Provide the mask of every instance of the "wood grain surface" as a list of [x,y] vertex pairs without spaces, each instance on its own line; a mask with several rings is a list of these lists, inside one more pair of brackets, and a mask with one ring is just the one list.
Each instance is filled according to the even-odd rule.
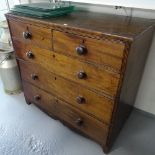
[[[47,49],[52,49],[52,36],[51,29],[47,28],[40,27],[31,25],[30,23],[26,24],[22,22],[19,23],[19,22],[12,20],[9,21],[9,26],[11,30],[11,34],[12,38],[16,38],[21,40],[22,41],[26,43],[33,44],[34,44],[40,47]],[[31,35],[31,37],[27,39],[24,38],[23,33],[25,32],[29,32]]]
[[[44,67],[48,70],[54,73],[84,86],[89,88],[98,90],[112,97],[115,97],[117,93],[117,90],[119,82],[120,74],[112,72],[112,71],[105,70],[104,68],[93,66],[95,65],[85,63],[72,58],[52,51],[46,50],[30,44],[24,44],[21,42],[13,40],[16,53],[16,55],[20,58],[24,60],[29,60],[27,61],[33,62],[40,65]],[[78,76],[79,72],[85,72],[86,76],[84,79],[79,79]],[[27,58],[26,53],[30,51],[33,53],[34,57],[31,59]]]
[[[125,46],[122,44],[117,43],[113,43],[109,41],[98,40],[92,39],[87,39],[70,34],[57,31],[53,31],[53,50],[57,52],[61,52],[79,59],[86,61],[90,63],[94,63],[97,65],[112,67],[112,68],[116,69],[117,72],[120,72],[122,63],[122,61],[124,54],[124,50]],[[76,50],[76,49],[81,46],[83,46],[86,48],[86,52],[83,54],[79,55]]]
[[[23,81],[23,86],[25,94],[26,99],[34,103],[42,109],[46,111],[49,115],[53,115],[59,119],[63,121],[68,123],[70,126],[79,130],[93,139],[100,143],[105,143],[106,141],[107,136],[108,132],[108,126],[88,115],[85,114],[79,110],[69,106],[68,104],[47,93],[28,83],[24,82]],[[34,100],[34,97],[39,94],[40,98],[38,101]],[[80,123],[77,121],[81,119],[81,123]]]
[[[114,104],[114,100],[112,100],[102,95],[80,86],[73,82],[71,82],[46,70],[46,69],[40,66],[37,66],[36,64],[23,61],[19,61],[20,69],[21,71],[21,75],[22,79],[35,85],[41,88],[46,91],[51,93],[57,96],[63,100],[83,111],[90,115],[92,115],[98,119],[108,124],[110,124],[112,113],[113,108]],[[82,97],[86,100],[84,102],[80,103],[77,102],[77,97]],[[35,80],[31,78],[33,77],[31,76],[35,74],[37,77]]]

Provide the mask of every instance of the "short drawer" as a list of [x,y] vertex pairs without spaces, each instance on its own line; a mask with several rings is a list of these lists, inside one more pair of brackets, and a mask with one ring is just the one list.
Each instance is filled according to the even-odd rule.
[[52,38],[51,29],[46,28],[37,26],[33,26],[29,24],[15,21],[13,20],[9,20],[9,25],[11,33],[12,38],[13,40],[16,39],[20,40],[24,43],[34,44],[43,48],[50,49],[52,49]]
[[110,124],[113,109],[114,105],[114,101],[100,94],[94,92],[81,86],[67,80],[48,71],[44,68],[40,66],[35,65],[35,64],[24,61],[19,61],[19,63],[21,74],[22,79],[31,83],[36,86],[37,86],[45,90],[66,101],[66,102],[88,114],[108,124]]
[[87,39],[70,34],[57,31],[53,31],[53,45],[54,51],[59,52],[63,52],[61,53],[67,54],[82,60],[98,64],[102,66],[108,66],[113,68],[119,71],[121,70],[122,60],[123,58],[125,45],[122,43],[116,43],[111,41],[105,40],[103,40]]
[[35,46],[25,45],[18,43],[14,42],[16,54],[19,58],[33,62],[39,64],[44,67],[48,70],[63,77],[67,79],[75,82],[84,86],[85,87],[92,89],[101,91],[101,92],[111,96],[114,97],[117,93],[118,86],[119,84],[120,74],[98,67],[94,66],[95,65],[85,63],[67,56],[43,49],[39,48]]
[[26,100],[30,102],[34,103],[39,107],[49,114],[59,119],[71,127],[79,131],[80,131],[91,138],[102,144],[106,142],[107,137],[109,128],[110,127],[88,115],[85,114],[77,109],[74,108],[70,106],[66,103],[47,93],[28,83],[24,82],[23,84]]

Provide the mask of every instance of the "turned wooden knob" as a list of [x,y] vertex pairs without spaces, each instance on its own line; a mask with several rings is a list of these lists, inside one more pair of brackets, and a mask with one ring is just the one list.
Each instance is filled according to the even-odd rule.
[[39,79],[37,78],[39,77],[35,74],[31,74],[32,81],[33,80]]
[[31,39],[32,35],[30,32],[26,31],[27,32],[23,32],[23,38],[26,39]]
[[78,74],[78,78],[81,79],[83,79],[87,77],[86,73],[84,71],[80,71]]
[[34,58],[34,54],[30,51],[29,50],[26,54],[26,56],[30,59]]
[[82,104],[86,103],[85,102],[85,98],[81,96],[78,96],[76,99],[77,103]]
[[34,98],[35,101],[39,101],[41,98],[41,96],[39,95],[35,95]]
[[75,122],[78,126],[81,126],[83,123],[83,119],[82,118],[78,118]]
[[82,55],[86,54],[87,52],[87,48],[85,46],[81,45],[77,47],[76,46],[76,50],[77,54]]

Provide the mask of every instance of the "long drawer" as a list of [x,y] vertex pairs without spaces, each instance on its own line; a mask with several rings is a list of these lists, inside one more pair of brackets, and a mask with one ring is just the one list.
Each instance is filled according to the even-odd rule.
[[59,52],[70,55],[76,58],[93,63],[98,64],[102,66],[107,66],[111,67],[115,69],[119,72],[121,70],[123,55],[124,57],[124,51],[125,45],[122,43],[118,43],[106,40],[99,40],[87,38],[83,38],[72,34],[60,32],[58,31],[53,31],[53,47],[54,51]]
[[114,105],[114,101],[100,94],[94,92],[86,88],[69,81],[48,71],[42,67],[29,62],[23,61],[19,61],[19,63],[21,74],[22,79],[31,83],[34,85],[39,87],[55,95],[64,100],[70,104],[92,116],[108,124],[110,124],[113,109]]
[[52,36],[51,29],[49,28],[42,27],[31,25],[26,23],[18,22],[13,20],[9,20],[9,26],[11,30],[11,33],[12,39],[18,39],[22,41],[24,43],[34,44],[40,47],[48,49],[52,49]]
[[50,115],[54,116],[59,119],[66,123],[71,127],[76,129],[90,137],[98,142],[102,144],[105,144],[107,138],[109,126],[108,126],[97,120],[72,107],[71,107],[66,103],[49,94],[34,86],[28,83],[24,82],[23,81],[23,86],[26,99],[34,103]]
[[84,63],[70,57],[50,51],[34,46],[28,44],[24,44],[16,40],[14,40],[14,45],[17,57],[22,58],[20,59],[31,61],[29,62],[34,62],[43,66],[48,70],[63,77],[75,82],[81,84],[86,87],[88,87],[92,89],[98,90],[113,97],[115,97],[116,96],[120,78],[120,74],[115,73],[108,70],[103,69],[90,64]]

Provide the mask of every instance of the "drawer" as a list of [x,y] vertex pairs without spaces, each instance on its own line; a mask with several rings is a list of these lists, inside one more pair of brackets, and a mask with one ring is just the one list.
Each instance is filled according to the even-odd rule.
[[77,59],[73,59],[73,58],[50,51],[36,47],[37,46],[24,45],[14,41],[14,45],[16,53],[17,56],[22,59],[39,64],[44,67],[48,70],[65,78],[69,80],[73,81],[82,85],[85,87],[90,88],[94,90],[98,90],[113,97],[116,95],[118,87],[120,76],[120,74],[115,73],[108,70],[105,70],[101,68],[97,67],[93,65],[78,61]]
[[108,132],[109,127],[103,123],[95,119],[72,107],[71,107],[66,103],[43,91],[32,85],[25,82],[24,81],[23,86],[24,90],[26,99],[34,103],[39,107],[49,114],[59,119],[74,129],[80,131],[91,138],[102,144],[106,142],[106,140]]
[[59,52],[61,52],[65,54],[70,55],[79,59],[93,63],[100,64],[98,65],[104,66],[108,66],[113,68],[119,71],[121,70],[122,60],[123,58],[125,45],[122,43],[116,43],[111,41],[111,42],[107,40],[98,40],[92,39],[86,38],[88,39],[83,38],[70,34],[57,31],[53,31],[53,45],[54,51]]
[[22,79],[31,83],[34,85],[39,87],[47,91],[64,100],[68,103],[75,107],[100,120],[108,124],[110,124],[113,109],[114,105],[114,101],[100,94],[94,92],[81,86],[67,80],[48,71],[42,67],[25,61],[19,61],[19,63]]
[[9,20],[9,25],[11,33],[12,39],[18,39],[22,41],[24,43],[34,44],[43,48],[50,49],[52,49],[52,38],[51,29],[46,28],[37,26],[33,26],[29,24],[15,21],[13,20]]

